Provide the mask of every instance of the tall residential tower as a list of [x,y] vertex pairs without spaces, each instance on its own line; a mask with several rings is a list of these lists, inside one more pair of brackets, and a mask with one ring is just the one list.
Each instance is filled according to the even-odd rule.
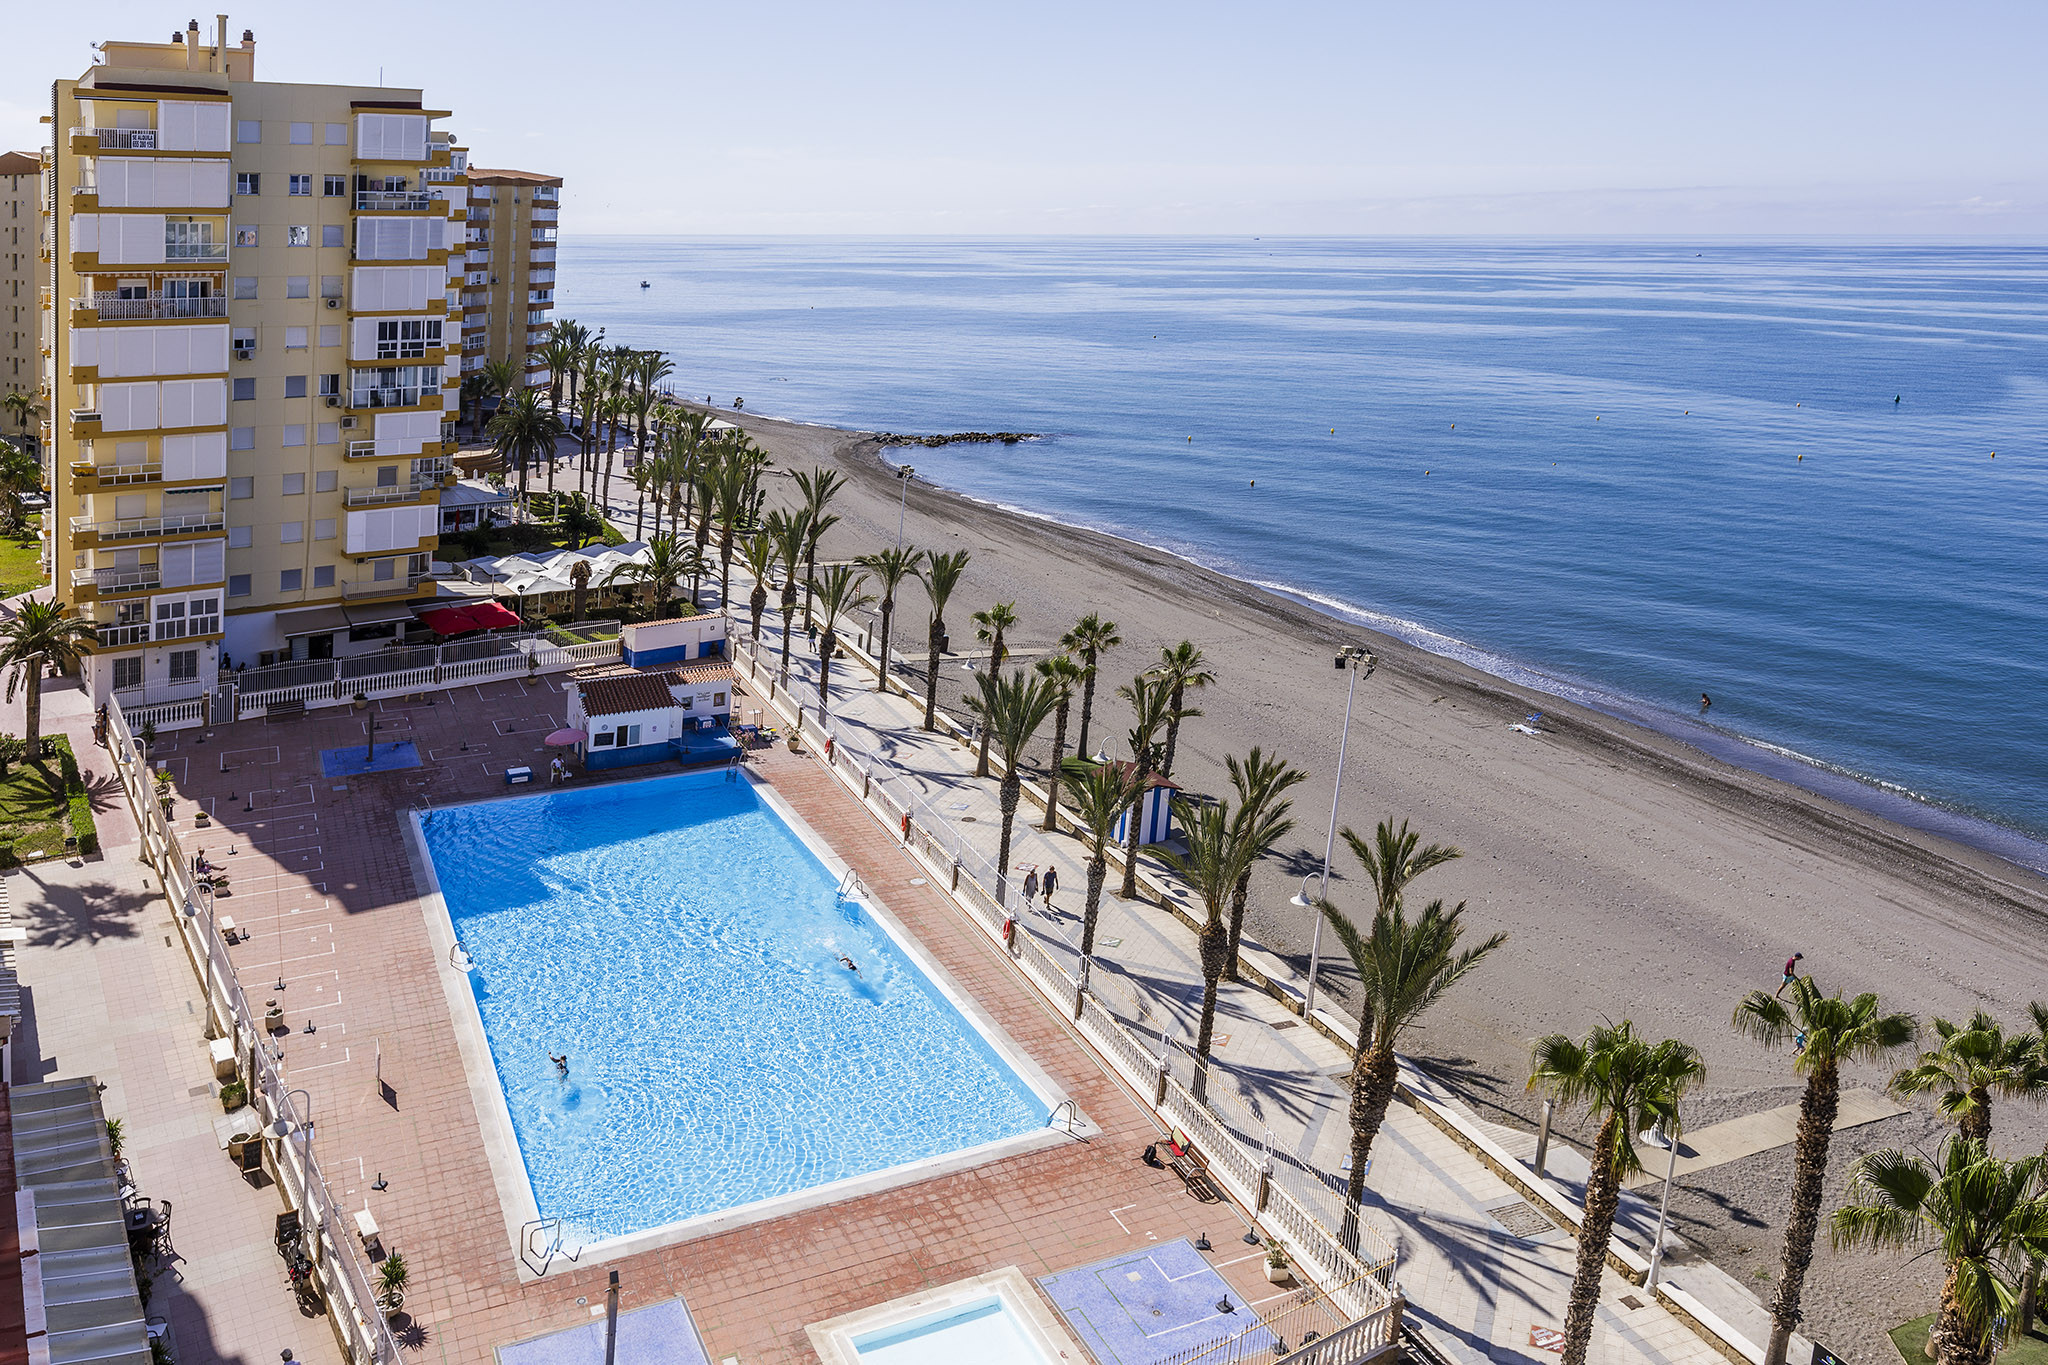
[[452,447],[458,377],[445,348],[459,330],[464,191],[429,177],[450,164],[451,144],[417,90],[258,82],[253,33],[230,47],[224,17],[208,43],[195,22],[166,43],[102,43],[102,63],[54,87],[54,198],[48,262],[54,566],[56,594],[99,624],[100,648],[85,667],[89,693],[133,705],[194,697],[213,687],[218,666],[368,652],[400,634],[426,581]]
[[463,371],[473,371],[492,361],[510,361],[528,388],[547,387],[552,376],[536,352],[546,343],[553,321],[557,223],[562,179],[524,171],[470,167],[467,172],[470,188],[464,304]]
[[[24,152],[0,152],[0,397],[21,392],[35,400],[42,370],[38,344],[37,259],[39,219],[42,200],[42,169],[39,157]],[[13,416],[0,410],[0,435],[11,437],[34,434],[34,426],[24,426]]]

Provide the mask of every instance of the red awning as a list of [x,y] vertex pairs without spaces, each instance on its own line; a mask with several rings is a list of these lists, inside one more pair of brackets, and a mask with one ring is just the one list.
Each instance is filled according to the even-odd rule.
[[479,601],[464,609],[464,614],[480,629],[495,629],[520,626],[523,622],[517,614],[496,601]]
[[465,608],[443,608],[421,614],[419,619],[437,634],[449,636],[479,629],[470,618]]

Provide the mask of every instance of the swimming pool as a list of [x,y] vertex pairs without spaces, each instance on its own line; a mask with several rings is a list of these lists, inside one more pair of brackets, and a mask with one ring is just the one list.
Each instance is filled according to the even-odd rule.
[[[768,787],[720,772],[663,777],[442,808],[416,820],[449,927],[474,964],[467,986],[530,1193],[532,1217],[562,1219],[574,1243],[626,1238],[893,1171],[915,1179],[920,1166],[1041,1134],[1057,1094],[1024,1058],[999,1044],[977,1009],[937,984],[938,967],[870,905],[838,896],[839,874]],[[566,1077],[550,1058],[567,1056]]]
[[1016,1267],[1010,1266],[950,1284],[922,1289],[902,1297],[806,1326],[806,1334],[823,1365],[1039,1365],[1091,1360],[1056,1313],[1034,1291],[1030,1280]]

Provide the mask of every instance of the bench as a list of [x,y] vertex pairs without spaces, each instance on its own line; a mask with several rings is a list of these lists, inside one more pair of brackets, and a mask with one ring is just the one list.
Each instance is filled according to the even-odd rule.
[[1211,1177],[1205,1162],[1182,1132],[1175,1130],[1166,1145],[1170,1169],[1181,1178],[1189,1194],[1200,1202],[1207,1203],[1220,1202],[1222,1196]]
[[284,700],[266,704],[264,715],[266,720],[302,716],[307,709],[303,699]]

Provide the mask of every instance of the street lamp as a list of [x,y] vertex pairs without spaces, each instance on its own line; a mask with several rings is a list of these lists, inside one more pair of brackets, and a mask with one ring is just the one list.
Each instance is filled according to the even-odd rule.
[[[279,1103],[274,1121],[270,1126],[270,1133],[281,1141],[295,1133],[304,1134],[309,1140],[313,1129],[313,1124],[310,1117],[310,1094],[302,1089],[295,1089],[286,1092]],[[306,1119],[296,1122],[286,1116],[293,1095],[304,1096]]]
[[[1658,1284],[1664,1256],[1664,1245],[1672,1187],[1675,1179],[1675,1164],[1680,1151],[1676,1128],[1665,1138],[1665,1142],[1657,1145],[1668,1145],[1667,1171],[1661,1197],[1658,1223],[1646,1278],[1646,1288],[1654,1293]],[[1660,1119],[1656,1127],[1661,1130],[1665,1123]],[[1650,1134],[1643,1134],[1644,1141],[1651,1141]]]
[[897,550],[902,549],[904,526],[904,512],[907,501],[907,489],[915,473],[914,467],[906,465],[898,465],[895,471],[901,485],[899,500],[899,525],[897,543]]
[[1351,675],[1333,790],[1332,808],[1322,865],[1319,892],[1313,901],[1308,896],[1309,877],[1304,877],[1301,890],[1289,903],[1314,911],[1310,960],[1303,1015],[1308,1019],[1313,1013],[1319,964],[1319,949],[1323,920],[1320,905],[1326,898],[1338,816],[1338,808],[1356,683],[1361,673],[1369,677],[1376,666],[1376,656],[1362,647],[1343,646],[1334,658],[1334,667],[1340,670],[1349,669]]

